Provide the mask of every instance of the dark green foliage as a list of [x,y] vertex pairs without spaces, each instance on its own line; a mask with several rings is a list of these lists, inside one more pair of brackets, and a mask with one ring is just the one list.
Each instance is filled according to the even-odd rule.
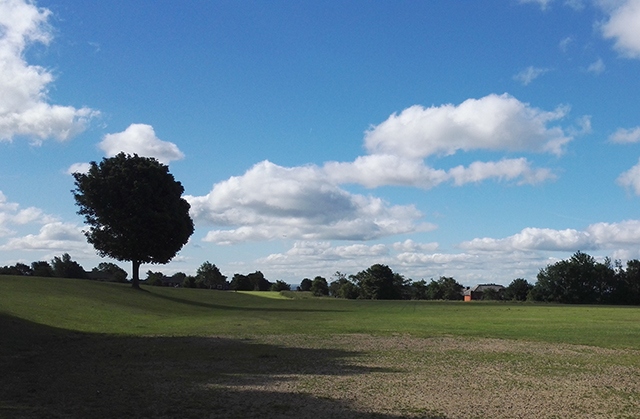
[[526,301],[530,291],[534,287],[529,282],[522,278],[517,278],[512,281],[506,288],[504,297],[508,300],[521,301]]
[[0,275],[8,275],[25,276],[29,276],[33,274],[32,269],[28,265],[21,263],[17,263],[12,266],[8,266],[0,267]]
[[533,295],[539,300],[563,303],[597,303],[600,298],[598,291],[603,281],[607,281],[610,275],[606,272],[607,268],[599,263],[591,256],[581,252],[577,252],[568,260],[562,260],[541,270],[537,277],[537,281]]
[[53,272],[53,276],[57,277],[66,278],[73,278],[84,279],[88,277],[85,271],[82,266],[75,261],[73,261],[68,253],[64,253],[61,258],[56,257],[52,260],[51,265]]
[[426,299],[433,300],[463,300],[463,286],[457,282],[454,278],[442,276],[436,281],[432,279],[429,284],[426,285],[426,289],[424,292],[426,296]]
[[185,288],[195,288],[197,287],[196,278],[197,277],[189,275],[185,277],[185,278],[182,285]]
[[271,291],[277,291],[275,292],[286,291],[290,291],[291,289],[290,285],[287,283],[281,280],[276,280],[276,281],[271,287]]
[[557,262],[541,270],[537,277],[538,281],[531,290],[529,295],[531,300],[564,303],[603,304],[640,304],[640,260],[628,260],[626,272],[618,261],[614,267],[611,260],[607,258],[602,262],[598,262],[591,256],[581,252],[576,252],[570,259]]
[[316,276],[312,282],[311,288],[311,292],[316,296],[325,296],[329,295],[329,289],[328,284],[326,279],[320,276]]
[[404,278],[400,275],[394,273],[388,266],[380,264],[376,264],[365,270],[351,277],[352,281],[358,285],[360,293],[360,297],[366,299],[401,299],[403,295],[403,289],[406,285]]
[[360,293],[357,285],[356,285],[347,278],[347,276],[339,271],[338,271],[332,276],[336,279],[329,284],[329,295],[339,298],[352,299],[356,299],[359,297]]
[[410,286],[410,299],[415,300],[423,300],[427,299],[427,285],[425,279],[417,281],[412,282]]
[[301,291],[309,291],[311,290],[312,280],[308,278],[304,278],[301,282],[299,289]]
[[168,263],[188,240],[194,230],[193,223],[189,215],[189,204],[181,197],[184,190],[181,184],[169,173],[168,167],[154,159],[121,153],[114,157],[104,159],[99,164],[92,162],[88,173],[73,173],[76,188],[72,191],[77,204],[81,209],[77,212],[85,217],[85,223],[89,225],[89,230],[85,232],[88,242],[92,244],[101,256],[108,256],[120,261],[131,261],[133,266],[132,287],[139,288],[139,267],[141,263]]
[[45,261],[36,261],[31,264],[32,275],[40,277],[53,277],[53,270],[49,262]]
[[620,268],[618,270],[618,281],[616,290],[613,293],[613,297],[618,304],[640,305],[640,260],[631,260],[627,262],[627,269],[625,271]]
[[201,288],[216,289],[225,289],[228,285],[226,280],[227,278],[226,276],[222,275],[218,267],[214,264],[212,264],[208,261],[205,261],[198,269],[195,278],[197,287]]
[[268,291],[271,289],[272,283],[265,279],[264,275],[260,271],[256,271],[256,272],[246,275],[235,273],[230,284],[230,289],[240,291]]
[[108,262],[101,262],[97,267],[93,268],[92,272],[94,277],[98,277],[93,279],[102,279],[114,282],[127,282],[127,272],[116,264]]
[[162,286],[163,284],[162,278],[163,280],[164,276],[165,275],[161,272],[152,272],[150,269],[146,274],[147,276],[145,280],[145,281],[147,285],[158,286]]

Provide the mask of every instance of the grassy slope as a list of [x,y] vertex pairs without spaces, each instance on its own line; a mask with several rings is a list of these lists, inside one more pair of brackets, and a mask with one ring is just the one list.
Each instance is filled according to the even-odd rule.
[[[349,301],[329,299],[276,299],[242,293],[148,287],[144,293],[123,285],[74,280],[0,276],[0,417],[23,418],[115,417],[248,418],[377,419],[479,417],[496,418],[531,417],[533,411],[541,413],[537,417],[635,417],[640,407],[640,392],[638,383],[640,336],[640,308],[392,301]],[[406,335],[429,336],[489,337],[588,344],[636,350],[587,348],[540,343],[449,338],[413,339]],[[466,412],[461,411],[460,399],[471,400]],[[507,395],[498,403],[492,402],[496,393]]]
[[452,335],[457,336],[504,338],[591,345],[616,348],[640,348],[640,307],[566,306],[496,303],[427,302],[421,301],[353,301],[330,299],[281,300],[242,293],[149,287],[143,292],[133,290],[127,285],[63,279],[0,276],[0,312],[39,324],[75,331],[130,335],[205,336],[219,335],[240,337],[261,334],[321,334],[363,333],[374,334],[409,333],[418,336]]

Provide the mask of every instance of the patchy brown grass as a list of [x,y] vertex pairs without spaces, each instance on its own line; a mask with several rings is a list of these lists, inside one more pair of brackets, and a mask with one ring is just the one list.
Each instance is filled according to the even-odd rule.
[[372,418],[387,419],[409,417],[436,418],[640,418],[640,351],[493,339],[475,339],[452,337],[418,338],[407,335],[381,336],[359,335],[286,335],[235,337],[124,337],[75,333],[49,328],[9,317],[0,319],[2,334],[0,338],[0,417],[15,418],[137,417],[174,418]]

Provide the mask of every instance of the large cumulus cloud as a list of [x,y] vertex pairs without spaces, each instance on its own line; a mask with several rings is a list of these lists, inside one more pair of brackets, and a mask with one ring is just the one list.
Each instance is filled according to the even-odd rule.
[[47,95],[47,87],[53,80],[53,75],[46,69],[40,66],[28,64],[24,58],[25,50],[34,43],[48,44],[51,40],[51,31],[47,24],[51,11],[21,0],[2,0],[0,4],[0,141],[10,141],[17,137],[29,138],[33,144],[40,144],[44,139],[53,138],[60,140],[66,140],[84,130],[89,120],[99,113],[87,107],[79,108],[50,104]]

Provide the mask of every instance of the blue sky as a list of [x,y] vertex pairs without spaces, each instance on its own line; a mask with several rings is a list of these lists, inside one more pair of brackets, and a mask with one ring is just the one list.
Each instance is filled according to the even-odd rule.
[[88,270],[102,261],[81,235],[83,225],[72,198],[73,172],[121,151],[158,158],[183,184],[197,229],[189,242],[169,265],[142,265],[142,270],[193,273],[206,260],[218,265],[225,275],[261,270],[268,279],[298,283],[303,277],[357,272],[379,262],[414,280],[452,276],[467,286],[484,281],[506,284],[520,276],[534,283],[538,270],[579,250],[595,256],[626,260],[640,256],[640,0],[377,1],[323,2],[264,1],[158,1],[0,0],[0,265],[46,260],[67,252]]

